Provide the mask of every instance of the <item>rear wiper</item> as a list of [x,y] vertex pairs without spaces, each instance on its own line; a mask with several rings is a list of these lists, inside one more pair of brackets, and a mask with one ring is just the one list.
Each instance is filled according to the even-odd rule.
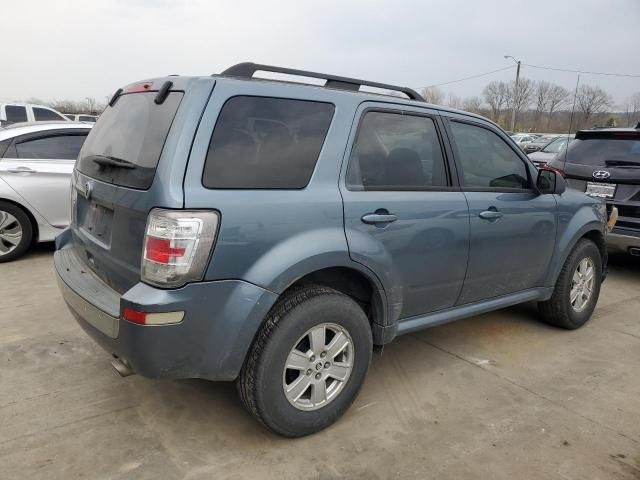
[[628,167],[629,168],[640,168],[640,163],[632,161],[618,160],[605,160],[605,165],[608,166]]
[[93,155],[88,158],[95,163],[100,167],[113,167],[129,169],[137,169],[136,165],[126,160],[111,156],[99,155]]

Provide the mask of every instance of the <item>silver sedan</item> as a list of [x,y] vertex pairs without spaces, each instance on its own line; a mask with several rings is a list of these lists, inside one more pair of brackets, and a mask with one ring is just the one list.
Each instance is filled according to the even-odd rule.
[[0,129],[0,263],[12,260],[22,255],[36,242],[52,241],[69,223],[70,181],[75,161],[92,125],[68,122],[40,122],[29,124],[15,124],[9,127]]

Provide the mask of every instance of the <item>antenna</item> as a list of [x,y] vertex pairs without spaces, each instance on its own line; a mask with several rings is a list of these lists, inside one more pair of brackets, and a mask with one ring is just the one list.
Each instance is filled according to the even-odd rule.
[[572,128],[576,102],[578,92],[578,88],[580,80],[580,74],[578,74],[574,94],[573,104],[570,119],[570,123],[567,134],[567,144],[564,151],[563,170],[566,168],[567,155],[570,142],[570,136]]

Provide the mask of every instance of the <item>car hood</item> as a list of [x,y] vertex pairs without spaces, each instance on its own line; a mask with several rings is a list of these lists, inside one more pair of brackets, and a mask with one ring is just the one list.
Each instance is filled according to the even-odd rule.
[[542,162],[547,162],[551,160],[555,157],[556,154],[552,153],[538,151],[532,153],[528,155],[531,160],[533,161]]

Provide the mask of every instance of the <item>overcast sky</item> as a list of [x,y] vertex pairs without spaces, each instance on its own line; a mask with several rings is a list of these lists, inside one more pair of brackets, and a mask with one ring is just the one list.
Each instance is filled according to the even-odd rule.
[[[169,74],[204,75],[221,71],[232,64],[249,61],[300,68],[417,87],[445,82],[509,66],[503,55],[513,55],[525,63],[583,70],[640,74],[640,0],[546,0],[522,1],[492,0],[385,1],[361,0],[226,1],[204,0],[2,0],[2,66],[0,70],[0,99],[17,100],[37,97],[46,100],[96,98],[101,100],[124,84],[141,79]],[[640,90],[640,78],[582,76],[581,83],[597,84],[606,89],[620,105],[629,95]],[[485,84],[492,79],[511,80],[516,73],[512,69],[481,78],[443,86],[442,90],[462,96],[480,95]],[[530,78],[551,80],[573,90],[577,75],[524,68],[522,74]]]

